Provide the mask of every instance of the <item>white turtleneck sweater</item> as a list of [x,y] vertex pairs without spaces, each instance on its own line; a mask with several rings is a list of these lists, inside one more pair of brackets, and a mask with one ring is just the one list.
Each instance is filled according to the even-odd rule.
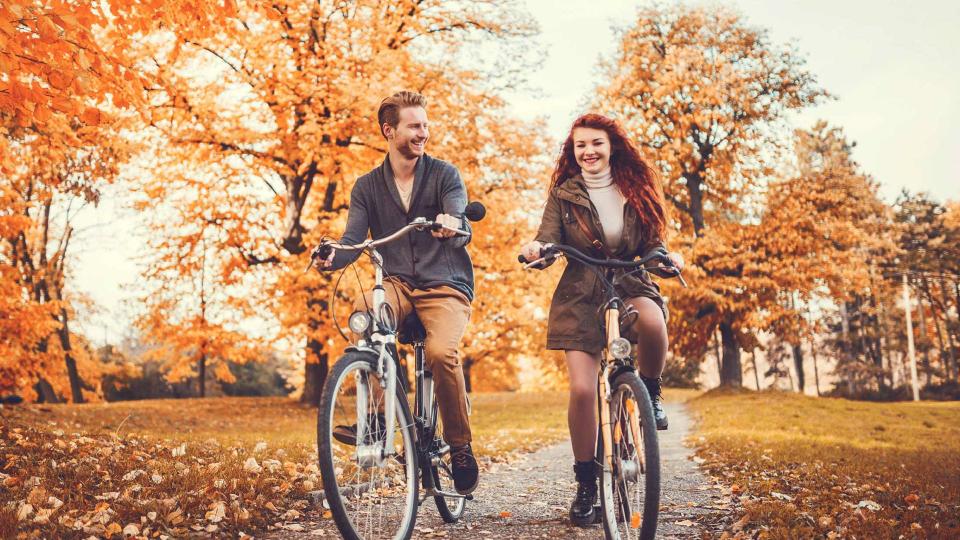
[[605,245],[612,251],[620,245],[622,234],[625,199],[612,180],[612,174],[609,166],[599,173],[593,174],[583,171],[582,173],[590,200],[598,211],[603,233]]

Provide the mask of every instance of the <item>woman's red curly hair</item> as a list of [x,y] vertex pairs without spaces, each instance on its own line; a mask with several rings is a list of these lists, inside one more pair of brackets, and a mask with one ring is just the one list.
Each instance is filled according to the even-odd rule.
[[565,141],[552,176],[551,186],[555,187],[582,172],[575,159],[573,133],[576,128],[589,128],[602,130],[608,134],[611,146],[610,164],[613,181],[626,199],[635,209],[648,237],[662,239],[666,228],[666,215],[663,192],[657,174],[643,159],[635,146],[629,139],[620,125],[615,120],[596,113],[590,113],[580,116],[575,120]]

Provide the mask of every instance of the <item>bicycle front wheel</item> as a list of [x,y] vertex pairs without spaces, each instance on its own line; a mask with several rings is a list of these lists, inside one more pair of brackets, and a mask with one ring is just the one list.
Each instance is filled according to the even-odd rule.
[[[344,538],[352,540],[407,539],[412,535],[416,516],[418,488],[418,471],[413,419],[398,381],[396,396],[385,396],[376,372],[376,359],[373,355],[349,351],[334,365],[325,384],[318,413],[318,457],[325,497],[337,527]],[[386,410],[387,399],[395,400],[395,417],[392,446],[387,449]]]
[[[611,399],[609,403],[612,450],[612,463],[608,467],[605,463],[600,482],[601,508],[606,539],[612,540],[633,539],[652,540],[656,534],[660,494],[660,465],[658,439],[652,405],[646,389],[636,374],[631,371],[616,376],[611,387]],[[601,437],[599,455],[603,457],[603,443]]]

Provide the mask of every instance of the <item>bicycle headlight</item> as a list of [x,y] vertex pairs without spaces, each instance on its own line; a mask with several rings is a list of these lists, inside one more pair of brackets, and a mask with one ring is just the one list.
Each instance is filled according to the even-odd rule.
[[608,348],[612,357],[619,359],[624,359],[630,356],[631,348],[631,344],[627,339],[620,337],[611,341]]
[[359,335],[363,335],[370,327],[372,321],[370,315],[364,311],[356,311],[349,316],[348,325],[351,331]]

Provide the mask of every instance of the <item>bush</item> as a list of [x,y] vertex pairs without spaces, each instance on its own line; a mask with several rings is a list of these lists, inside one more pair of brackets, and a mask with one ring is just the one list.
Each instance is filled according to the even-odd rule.
[[277,360],[272,358],[266,362],[250,362],[243,364],[231,364],[230,369],[236,379],[234,383],[221,383],[223,393],[228,396],[248,397],[253,396],[286,396],[293,390],[279,373]]

